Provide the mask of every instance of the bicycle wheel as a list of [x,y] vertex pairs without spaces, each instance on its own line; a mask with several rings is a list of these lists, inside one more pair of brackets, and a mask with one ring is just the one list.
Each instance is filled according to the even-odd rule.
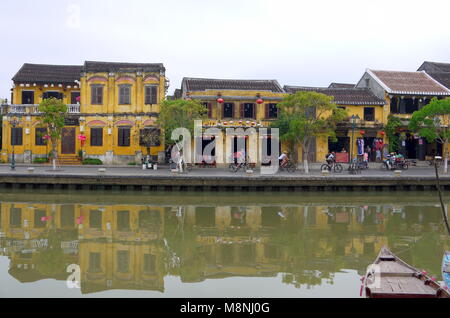
[[402,164],[402,169],[404,170],[408,170],[409,167],[408,162],[407,164],[406,162]]
[[296,170],[296,168],[294,164],[290,163],[289,163],[287,167],[287,171],[290,173],[294,173]]
[[230,164],[229,167],[229,171],[231,172],[235,172],[234,168],[235,170],[235,164]]
[[334,172],[339,173],[341,173],[343,170],[343,168],[341,164],[335,164],[334,168]]
[[380,169],[384,171],[384,170],[388,170],[388,167],[386,163],[382,163],[380,167]]
[[323,164],[321,167],[321,171],[325,171],[327,170],[331,172],[331,166],[330,166],[327,164]]

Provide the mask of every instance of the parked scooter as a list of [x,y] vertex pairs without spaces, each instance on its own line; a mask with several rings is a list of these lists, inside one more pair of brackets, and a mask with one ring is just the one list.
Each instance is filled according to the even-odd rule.
[[391,154],[392,155],[387,156],[386,160],[383,161],[380,168],[382,170],[406,170],[410,167],[409,166],[408,162],[405,160],[403,156],[399,155],[395,155]]

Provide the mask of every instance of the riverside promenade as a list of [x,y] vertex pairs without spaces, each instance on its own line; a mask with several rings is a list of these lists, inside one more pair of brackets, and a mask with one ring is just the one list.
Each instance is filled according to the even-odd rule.
[[[143,170],[141,166],[112,166],[108,167],[96,166],[60,166],[55,172],[49,165],[26,165],[20,164],[13,172],[8,165],[0,165],[0,187],[5,188],[30,189],[109,190],[150,191],[352,191],[356,190],[375,191],[394,191],[399,190],[424,191],[436,189],[435,171],[433,167],[425,166],[411,167],[399,175],[392,171],[381,171],[378,164],[373,164],[369,170],[365,170],[360,174],[354,175],[345,170],[341,173],[331,173],[326,176],[322,174],[318,165],[313,165],[310,173],[306,174],[301,170],[294,173],[280,172],[274,175],[261,175],[257,168],[253,174],[248,174],[244,171],[233,173],[226,169],[210,168],[195,168],[188,173],[179,174],[171,172],[168,166],[159,166],[158,170]],[[441,172],[440,176],[442,188],[450,191],[450,175],[445,175]]]

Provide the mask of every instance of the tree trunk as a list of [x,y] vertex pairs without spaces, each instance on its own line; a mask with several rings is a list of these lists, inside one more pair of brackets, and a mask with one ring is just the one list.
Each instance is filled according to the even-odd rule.
[[306,142],[302,144],[302,152],[304,167],[305,174],[309,174],[309,166],[308,162],[309,150],[309,142]]
[[56,170],[57,153],[57,145],[56,141],[52,141],[52,146],[53,158],[52,160],[53,170]]
[[444,147],[443,151],[444,155],[444,173],[448,174],[448,140],[446,139],[444,143]]

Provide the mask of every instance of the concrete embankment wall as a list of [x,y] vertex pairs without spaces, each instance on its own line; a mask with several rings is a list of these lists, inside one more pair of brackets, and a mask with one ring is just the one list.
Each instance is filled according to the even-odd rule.
[[[401,191],[405,190],[414,191],[436,190],[436,179],[431,176],[416,177],[412,176],[343,176],[338,177],[330,176],[292,177],[258,176],[249,177],[245,176],[191,176],[187,175],[163,176],[125,176],[103,175],[60,175],[54,174],[44,175],[22,174],[0,174],[0,187],[5,188],[32,189],[63,189],[86,190],[114,190],[147,191],[362,191]],[[441,185],[444,190],[450,190],[450,177],[441,177]]]

